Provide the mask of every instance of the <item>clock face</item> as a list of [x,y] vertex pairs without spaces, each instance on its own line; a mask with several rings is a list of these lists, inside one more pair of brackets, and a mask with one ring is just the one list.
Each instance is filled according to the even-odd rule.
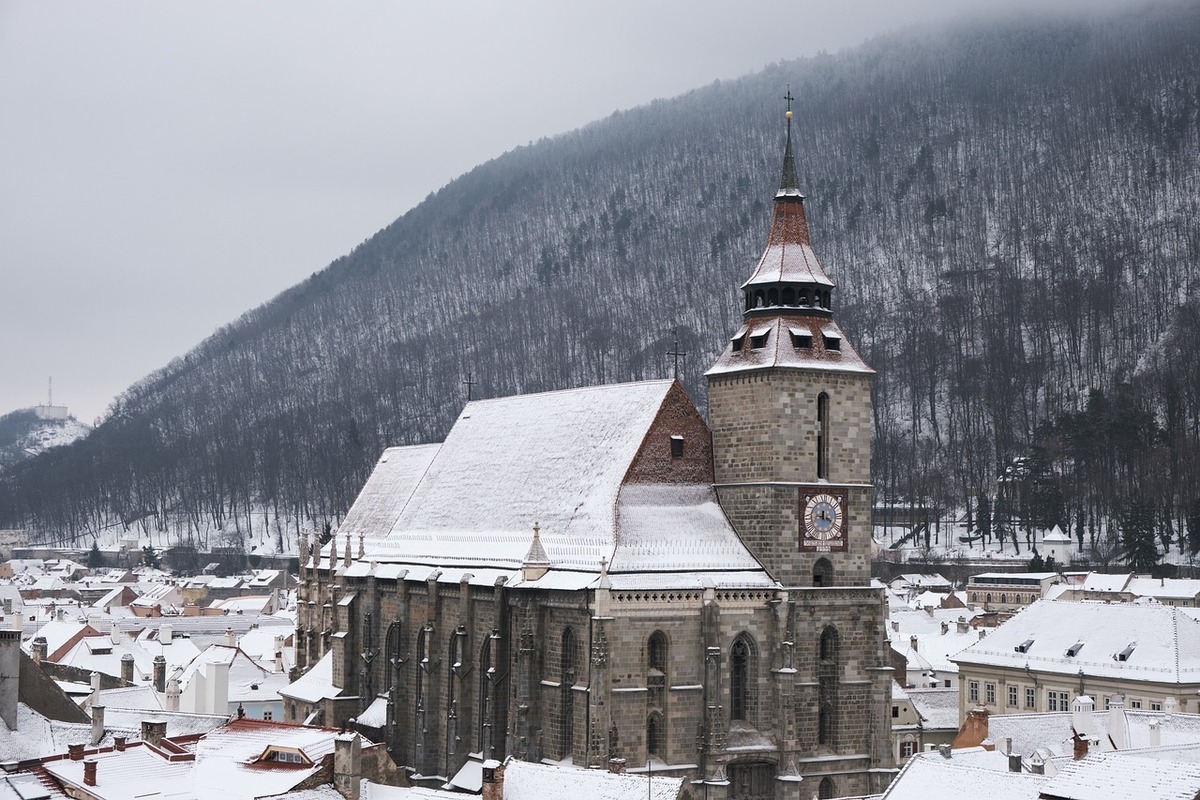
[[801,549],[828,551],[834,549],[843,550],[846,544],[845,537],[846,514],[844,493],[837,490],[811,490],[801,495],[802,538]]

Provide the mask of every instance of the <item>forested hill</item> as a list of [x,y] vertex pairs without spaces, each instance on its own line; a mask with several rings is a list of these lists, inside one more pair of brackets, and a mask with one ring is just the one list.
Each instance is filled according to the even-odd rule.
[[[858,350],[877,370],[875,474],[881,497],[961,507],[1019,459],[1018,478],[1033,471],[1063,520],[1083,509],[1091,525],[1138,499],[1176,520],[1197,495],[1200,412],[1200,209],[1200,4],[1184,3],[1092,21],[1032,20],[878,38],[850,51],[774,65],[757,74],[639,108],[508,153],[456,180],[331,266],[225,327],[186,355],[129,389],[87,441],[45,454],[7,472],[0,490],[0,527],[26,526],[55,540],[117,524],[177,530],[213,546],[209,531],[245,529],[250,508],[266,507],[291,529],[338,521],[383,447],[441,439],[465,400],[467,375],[476,398],[669,375],[668,351],[678,328],[688,390],[703,405],[703,373],[737,326],[740,285],[761,253],[782,160],[784,87],[795,93],[798,163],[816,249],[836,281],[835,311]],[[487,137],[486,119],[466,121]]]

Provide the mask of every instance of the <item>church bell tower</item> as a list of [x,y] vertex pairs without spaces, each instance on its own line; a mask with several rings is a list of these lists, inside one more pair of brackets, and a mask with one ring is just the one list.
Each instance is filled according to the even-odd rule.
[[870,474],[872,416],[871,387],[873,373],[846,340],[834,317],[835,285],[819,262],[811,244],[802,193],[798,187],[793,151],[789,92],[783,170],[766,249],[742,289],[745,320],[708,373],[709,423],[713,438],[715,483],[722,507],[745,543],[776,580],[787,586],[866,586],[870,575],[872,485]]

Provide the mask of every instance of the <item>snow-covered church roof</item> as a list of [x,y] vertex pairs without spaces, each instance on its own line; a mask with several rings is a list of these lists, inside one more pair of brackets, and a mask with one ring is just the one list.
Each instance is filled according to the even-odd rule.
[[[664,475],[632,476],[635,464],[648,447],[660,446],[669,453],[670,436],[681,433],[674,420],[690,417],[692,437],[706,429],[683,389],[671,381],[648,381],[468,402],[443,444],[387,450],[339,530],[336,543],[349,533],[357,557],[359,534],[364,538],[364,560],[454,569],[499,570],[515,579],[532,541],[535,522],[550,565],[548,585],[565,570],[577,574],[576,586],[590,585],[607,561],[614,588],[630,584],[631,576],[655,572],[652,585],[698,585],[702,572],[724,575],[716,584],[767,586],[773,583],[742,543],[718,505],[711,483],[711,466],[703,482]],[[709,445],[693,441],[689,455]]]

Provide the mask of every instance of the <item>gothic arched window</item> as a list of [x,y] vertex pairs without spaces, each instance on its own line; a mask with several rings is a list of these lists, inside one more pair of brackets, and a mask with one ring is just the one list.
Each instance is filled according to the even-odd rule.
[[491,643],[492,637],[486,637],[481,647],[478,664],[479,680],[479,701],[478,748],[482,752],[485,760],[492,757],[490,751],[491,746],[490,731],[492,722],[491,717],[491,705],[493,701],[493,691],[494,669],[491,663]]
[[662,714],[657,711],[653,711],[648,715],[646,731],[648,756],[653,756],[665,761],[666,738],[665,733],[665,726]]
[[648,707],[660,710],[665,709],[667,658],[667,638],[661,631],[656,631],[650,637],[647,643],[647,673]]
[[730,660],[730,719],[749,721],[753,710],[753,693],[752,686],[755,674],[754,665],[754,649],[750,638],[745,634],[741,634],[735,640],[731,649]]
[[813,587],[826,587],[834,585],[834,576],[832,563],[826,558],[822,557],[815,562],[813,568]]
[[828,800],[835,797],[834,790],[834,783],[832,778],[826,777],[821,780],[818,789],[817,797],[821,800]]

